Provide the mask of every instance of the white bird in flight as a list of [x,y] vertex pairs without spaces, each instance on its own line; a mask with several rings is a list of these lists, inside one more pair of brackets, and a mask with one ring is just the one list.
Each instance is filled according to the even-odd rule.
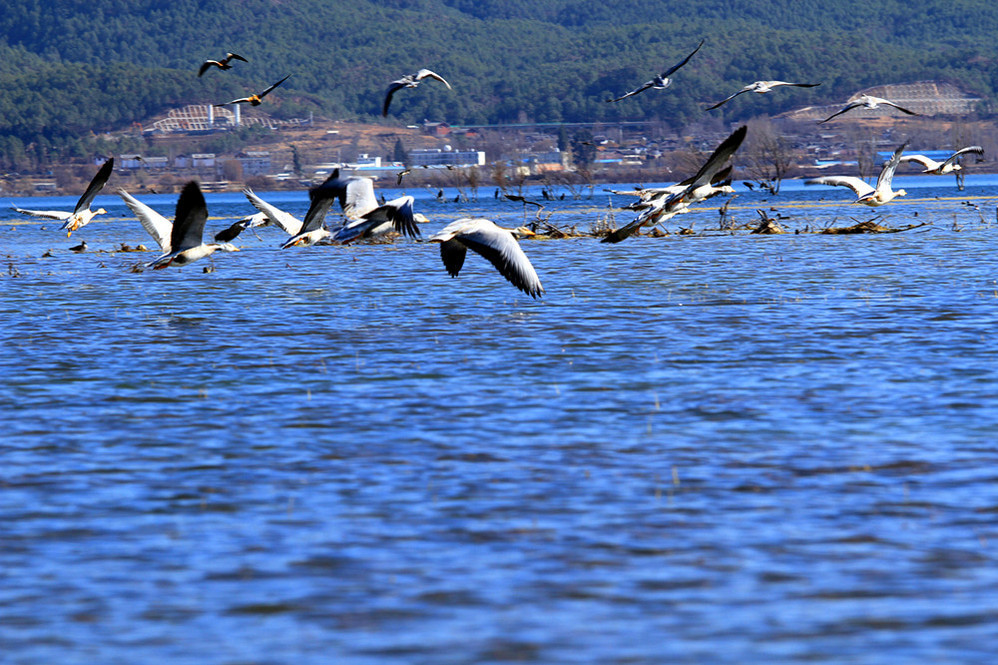
[[541,297],[544,291],[538,275],[517,241],[517,236],[528,237],[535,234],[524,227],[513,230],[502,228],[490,220],[482,218],[461,218],[449,224],[430,237],[428,241],[440,243],[440,255],[447,272],[453,277],[457,277],[464,264],[468,248],[487,259],[513,285],[533,298]]
[[72,213],[61,211],[29,210],[14,207],[15,211],[24,214],[37,217],[62,220],[64,222],[60,229],[67,230],[67,237],[71,237],[72,232],[90,223],[96,215],[107,214],[105,208],[99,208],[94,211],[89,208],[97,194],[103,187],[112,173],[114,161],[113,157],[105,162],[91,181],[86,190],[77,203]]
[[386,118],[394,93],[403,88],[416,88],[424,78],[432,78],[445,84],[448,89],[452,89],[450,85],[443,77],[428,69],[423,68],[414,74],[406,75],[391,83],[387,91],[383,104],[383,116]]
[[719,145],[693,178],[689,179],[685,188],[678,192],[658,199],[633,221],[602,238],[601,243],[619,243],[647,224],[665,221],[686,210],[692,205],[723,191],[724,184],[712,184],[715,178],[738,149],[744,140],[747,130],[745,125],[736,130]]
[[357,239],[377,236],[392,230],[411,237],[418,237],[420,233],[413,211],[414,198],[410,196],[402,196],[380,205],[375,194],[373,180],[365,177],[355,176],[338,178],[338,169],[321,187],[321,195],[338,199],[347,222],[334,231],[332,238],[335,242],[346,244]]
[[942,175],[957,171],[962,170],[962,166],[955,161],[964,154],[975,154],[983,156],[985,150],[980,146],[970,146],[956,151],[941,163],[925,156],[916,154],[903,156],[900,161],[901,163],[914,162],[922,166],[925,169],[921,173],[926,174]]
[[191,181],[184,186],[177,203],[175,218],[171,231],[170,242],[170,250],[147,265],[155,269],[162,269],[172,265],[182,266],[210,255],[218,250],[238,251],[238,249],[226,243],[204,243],[202,239],[204,227],[208,217],[207,205],[197,182]]
[[820,83],[798,83],[779,81],[757,81],[753,83],[745,86],[738,91],[721,101],[707,108],[706,110],[712,110],[718,108],[739,95],[748,92],[753,92],[763,94],[771,92],[774,88],[787,86],[796,87],[815,87],[821,85]]
[[688,56],[672,67],[641,86],[625,94],[618,97],[605,100],[607,102],[616,102],[640,93],[649,89],[656,89],[658,90],[668,88],[671,84],[673,80],[669,77],[688,62],[692,57],[702,46],[705,40],[702,39],[698,45]]
[[849,176],[829,176],[816,178],[805,181],[805,185],[818,185],[843,186],[852,189],[857,196],[855,203],[859,203],[872,207],[878,207],[890,202],[895,198],[906,195],[906,191],[902,189],[896,191],[892,190],[892,180],[897,167],[901,160],[901,156],[907,144],[907,142],[896,149],[892,157],[884,166],[878,178],[876,188],[857,177]]
[[825,119],[818,122],[818,124],[822,124],[832,119],[853,109],[861,107],[869,109],[875,109],[882,105],[890,106],[899,110],[908,115],[920,115],[889,100],[864,94],[854,101],[849,103],[841,109]]

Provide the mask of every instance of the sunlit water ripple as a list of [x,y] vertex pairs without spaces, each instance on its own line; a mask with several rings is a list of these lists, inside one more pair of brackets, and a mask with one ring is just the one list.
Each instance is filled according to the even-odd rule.
[[[65,241],[55,225],[1,211],[2,288],[0,526],[0,661],[16,663],[499,663],[987,662],[998,650],[998,495],[995,235],[995,181],[983,180],[956,194],[949,179],[918,179],[905,201],[887,208],[889,225],[929,224],[903,233],[869,236],[711,234],[698,237],[637,238],[611,247],[588,239],[523,243],[548,292],[532,302],[472,254],[459,278],[451,280],[428,242],[279,251],[280,231],[269,229],[238,239],[243,251],[177,270],[130,272],[155,253],[68,253],[79,236],[95,250],[149,241],[115,196],[98,198],[111,214]],[[868,219],[875,213],[848,206],[848,193],[789,185],[771,201],[746,192],[732,203],[739,222],[757,220],[755,209],[779,208],[789,229]],[[482,189],[480,201],[439,203],[424,194],[416,207],[432,218],[423,235],[464,213],[483,214],[512,227],[524,220],[518,208]],[[593,198],[547,203],[552,222],[586,229],[607,210],[599,188]],[[208,195],[212,231],[252,211],[239,194]],[[702,231],[717,226],[716,206],[673,220]],[[268,196],[297,215],[308,206],[304,193]],[[25,207],[71,207],[75,197],[17,202]],[[142,197],[170,216],[175,196]]]

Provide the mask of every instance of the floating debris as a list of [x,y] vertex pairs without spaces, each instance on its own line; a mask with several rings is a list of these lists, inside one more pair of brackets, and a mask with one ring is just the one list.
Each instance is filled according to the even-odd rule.
[[822,230],[819,234],[863,234],[896,233],[906,231],[924,226],[926,226],[926,223],[910,225],[905,227],[895,228],[885,227],[879,224],[874,220],[867,221],[858,223],[848,227],[832,227]]

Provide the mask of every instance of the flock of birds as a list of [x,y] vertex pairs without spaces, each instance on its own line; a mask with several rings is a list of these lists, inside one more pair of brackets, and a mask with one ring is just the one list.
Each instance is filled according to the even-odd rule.
[[[248,188],[243,193],[257,212],[216,233],[211,241],[204,241],[204,231],[208,216],[207,204],[197,181],[192,181],[183,186],[172,221],[120,188],[118,194],[159,247],[162,254],[146,265],[153,269],[186,265],[219,251],[234,252],[240,250],[230,243],[245,229],[274,225],[290,237],[280,245],[281,249],[309,246],[324,242],[345,245],[360,239],[373,238],[391,231],[414,238],[420,237],[419,224],[428,220],[413,210],[414,197],[406,195],[379,204],[372,179],[358,176],[341,177],[337,168],[323,183],[309,191],[310,205],[302,220],[272,205]],[[506,229],[487,219],[465,217],[452,222],[430,237],[429,241],[439,243],[441,259],[449,275],[456,277],[462,269],[468,248],[484,257],[511,283],[525,293],[536,298],[544,293],[539,277],[517,241],[519,237],[534,236],[534,232],[525,227]],[[15,207],[16,212],[36,217],[61,220],[68,237],[87,224],[98,214],[106,213],[105,209],[90,210],[93,199],[106,183],[113,169],[114,159],[110,158],[100,168],[72,213],[55,210],[32,210]],[[339,201],[344,220],[335,230],[326,229],[325,218],[334,201]],[[85,244],[75,250],[85,252]]]
[[[393,231],[412,238],[420,237],[419,224],[427,219],[413,210],[414,197],[405,195],[379,204],[372,179],[356,176],[341,177],[337,168],[322,184],[309,190],[310,206],[301,220],[269,203],[250,190],[243,191],[256,212],[214,235],[212,242],[203,241],[208,209],[197,181],[185,184],[177,203],[173,223],[122,189],[117,192],[163,252],[147,266],[155,269],[185,265],[220,251],[239,251],[231,242],[245,229],[275,225],[290,236],[280,248],[311,246],[318,243],[344,244]],[[448,273],[455,278],[461,272],[468,248],[485,258],[512,284],[535,299],[544,293],[539,277],[517,241],[536,234],[527,227],[506,229],[487,219],[464,217],[452,222],[428,239],[440,244],[440,257]],[[639,196],[639,201],[625,207],[640,214],[632,221],[604,236],[602,242],[619,243],[646,226],[661,223],[714,196],[732,193],[730,160],[745,140],[747,129],[744,125],[723,140],[693,176],[672,186],[611,192]],[[948,174],[962,169],[957,159],[966,154],[984,155],[981,146],[962,147],[941,163],[920,155],[902,155],[908,143],[897,148],[889,161],[883,166],[875,186],[852,176],[831,176],[809,179],[804,184],[850,187],[857,196],[855,202],[876,207],[906,194],[904,190],[893,190],[892,179],[899,164],[910,161],[921,165],[925,174]],[[68,237],[107,210],[90,206],[113,172],[114,158],[104,162],[71,212],[15,209],[18,213],[61,220]],[[703,39],[683,60],[632,91],[605,101],[614,103],[648,90],[669,88],[674,73],[688,63],[705,43]],[[407,88],[415,88],[427,77],[452,86],[432,70],[422,69],[390,83],[382,105],[382,114],[386,117],[395,92]],[[764,94],[781,87],[814,87],[821,84],[777,81],[755,81],[706,109],[716,109],[747,91]],[[864,95],[818,123],[823,123],[858,107],[892,106],[911,116],[917,114],[885,99]],[[246,58],[231,52],[219,60],[207,60],[200,66],[198,77],[213,68],[231,70],[233,60],[247,62]],[[290,77],[290,73],[263,91],[216,106],[246,103],[255,106]],[[325,225],[326,216],[334,201],[339,201],[343,216],[342,224],[331,230]]]

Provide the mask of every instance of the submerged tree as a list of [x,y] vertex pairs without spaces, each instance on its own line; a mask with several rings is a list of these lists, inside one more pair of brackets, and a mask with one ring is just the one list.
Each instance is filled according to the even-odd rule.
[[789,143],[767,120],[749,123],[747,154],[749,165],[749,174],[774,195],[779,193],[782,180],[788,173],[794,164],[795,156]]

